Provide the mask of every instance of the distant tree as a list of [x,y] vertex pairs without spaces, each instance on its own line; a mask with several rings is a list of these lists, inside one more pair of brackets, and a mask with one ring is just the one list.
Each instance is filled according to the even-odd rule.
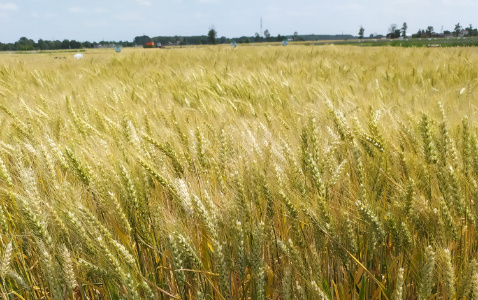
[[298,33],[296,30],[293,35],[293,40],[296,41],[298,40]]
[[442,33],[446,34],[450,34],[452,33],[448,30],[444,30],[444,32]]
[[397,28],[397,25],[395,24],[391,24],[388,30],[389,34],[390,34],[394,33]]
[[56,40],[52,42],[52,47],[51,45],[50,49],[61,49],[61,41],[57,40]]
[[254,41],[256,42],[260,42],[260,37],[259,33],[256,32],[255,34]]
[[10,43],[6,43],[8,44],[0,44],[2,52],[3,51],[11,51],[15,50],[14,48],[14,44]]
[[460,34],[462,27],[461,28],[460,23],[458,23],[455,25],[454,32],[454,33],[457,38]]
[[363,26],[360,26],[359,32],[358,35],[359,39],[363,39],[364,37],[364,30]]
[[15,44],[16,51],[17,50],[22,50],[20,51],[30,50],[34,50],[35,48],[35,42],[32,40],[25,37],[21,37]]
[[266,39],[266,41],[269,41],[270,39],[271,34],[270,33],[268,29],[267,28],[264,32],[264,35]]
[[209,30],[208,33],[208,43],[210,44],[214,44],[212,45],[216,44],[217,31],[215,29],[213,25]]
[[50,48],[48,44],[48,42],[47,44],[44,40],[40,39],[39,39],[37,44],[39,49],[42,50],[49,50]]
[[140,45],[144,45],[148,42],[150,42],[153,40],[148,36],[145,35],[141,36],[137,36],[135,37],[133,42],[135,43],[133,44]]
[[426,31],[422,29],[420,30],[419,30],[417,34],[419,38],[420,37],[421,38],[426,37]]
[[69,49],[70,47],[70,43],[68,39],[66,39],[62,41],[60,47],[62,49]]
[[475,29],[473,29],[472,24],[469,24],[469,27],[468,27],[464,29],[468,31],[468,36],[470,36],[470,37],[476,34],[473,33],[477,30]]
[[225,36],[221,36],[220,41],[221,44],[227,43],[227,38]]
[[426,32],[426,33],[428,37],[432,37],[432,36],[434,33],[434,27],[432,26],[428,26]]
[[73,49],[80,49],[82,46],[80,42],[73,40],[71,40],[69,44],[72,50]]
[[396,38],[400,37],[400,29],[397,29],[397,25],[395,24],[391,24],[389,30],[389,32],[387,36],[388,37],[394,39],[392,38]]
[[175,36],[175,43],[179,45],[184,45],[184,41],[185,41],[184,37],[179,36]]
[[401,34],[401,33],[400,29],[396,29],[393,35],[393,38],[399,38]]
[[403,38],[406,38],[406,32],[408,27],[406,22],[404,22],[401,29],[401,33]]
[[276,40],[280,42],[281,40],[282,42],[283,38],[279,33],[276,39]]

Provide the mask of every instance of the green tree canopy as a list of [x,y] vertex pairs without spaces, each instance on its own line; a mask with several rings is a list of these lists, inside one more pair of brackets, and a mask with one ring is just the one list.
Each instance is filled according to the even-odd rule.
[[264,35],[267,41],[269,41],[269,40],[271,36],[271,35],[268,29],[267,28],[264,32]]
[[401,33],[403,38],[406,38],[406,32],[408,27],[406,22],[404,22],[401,29]]
[[209,44],[216,44],[217,31],[215,29],[213,25],[209,30],[208,33],[208,40]]
[[360,26],[359,32],[358,35],[359,39],[363,39],[364,35],[364,30],[363,26]]
[[141,36],[136,36],[134,39],[134,44],[139,45],[144,45],[148,42],[150,42],[152,41],[150,37],[145,35]]
[[454,31],[455,36],[458,37],[460,33],[462,28],[460,24],[461,23],[457,23],[455,26]]

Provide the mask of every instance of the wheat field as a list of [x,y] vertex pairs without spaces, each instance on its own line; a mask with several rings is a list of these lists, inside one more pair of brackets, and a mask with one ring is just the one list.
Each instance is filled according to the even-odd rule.
[[448,299],[478,299],[477,227],[478,223],[478,154],[477,119],[478,52],[472,48],[423,49],[385,48],[362,49],[356,46],[330,46],[246,47],[210,47],[161,50],[153,49],[124,49],[120,54],[104,50],[87,50],[82,60],[73,60],[73,53],[0,54],[0,293],[4,299]]

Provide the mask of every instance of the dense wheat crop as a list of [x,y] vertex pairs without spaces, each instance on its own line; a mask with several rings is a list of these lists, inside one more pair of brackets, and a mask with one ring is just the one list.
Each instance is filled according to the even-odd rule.
[[87,51],[84,60],[54,59],[55,54],[0,54],[0,292],[3,298],[46,299],[464,299],[478,299],[477,227],[478,223],[478,155],[477,118],[478,52],[474,49],[421,49],[287,46],[158,50],[126,49],[121,53]]

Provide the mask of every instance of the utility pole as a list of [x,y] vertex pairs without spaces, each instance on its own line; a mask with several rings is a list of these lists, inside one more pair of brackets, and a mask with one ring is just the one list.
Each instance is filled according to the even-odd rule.
[[261,15],[260,24],[260,34],[259,32],[260,36],[261,38],[263,33],[262,28],[262,23],[263,25],[262,21],[262,17]]

